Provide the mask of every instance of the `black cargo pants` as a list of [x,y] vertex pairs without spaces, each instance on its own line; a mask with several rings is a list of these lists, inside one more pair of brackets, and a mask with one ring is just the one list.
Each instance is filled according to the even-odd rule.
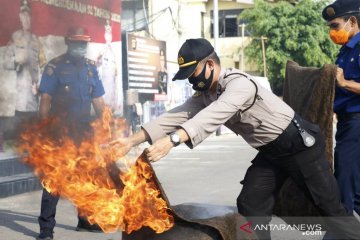
[[[276,139],[270,143],[259,148],[259,152],[253,161],[246,173],[243,183],[243,188],[237,200],[238,211],[250,221],[254,224],[269,224],[277,194],[287,177],[291,177],[297,185],[314,204],[322,215],[328,228],[332,230],[339,239],[360,239],[360,224],[353,215],[348,214],[340,201],[340,197],[337,183],[330,169],[330,166],[326,158],[324,137],[322,135],[318,126],[310,123],[302,119],[296,114],[295,118],[300,124],[302,128],[315,137],[316,143],[311,147],[306,147],[295,125],[291,122],[285,131]],[[255,231],[260,239],[270,239],[270,231]]]

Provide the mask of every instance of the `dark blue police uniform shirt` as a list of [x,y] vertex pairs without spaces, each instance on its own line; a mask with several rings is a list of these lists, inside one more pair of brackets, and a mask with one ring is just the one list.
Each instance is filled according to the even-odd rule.
[[[350,41],[346,45],[342,46],[337,57],[336,63],[339,67],[343,69],[345,79],[349,80],[353,80],[360,83],[360,33],[358,33],[350,39]],[[357,94],[336,86],[335,92],[334,111],[338,114],[351,113],[360,112],[360,95]]]
[[84,122],[89,122],[92,100],[94,98],[101,97],[105,93],[102,83],[99,78],[97,70],[94,62],[85,58],[76,64],[73,58],[67,54],[64,54],[50,61],[45,68],[42,77],[39,89],[40,93],[46,93],[52,96],[50,114],[66,118],[73,121]]

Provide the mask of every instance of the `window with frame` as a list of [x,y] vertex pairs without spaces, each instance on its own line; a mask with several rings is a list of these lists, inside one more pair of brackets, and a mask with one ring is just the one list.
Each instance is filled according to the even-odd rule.
[[[229,37],[236,37],[241,36],[241,25],[243,22],[238,20],[238,18],[239,14],[244,10],[242,9],[232,9],[228,10],[219,10],[218,14],[219,26],[219,36],[220,38]],[[213,16],[213,11],[211,11],[211,30],[210,28],[211,34],[211,38],[213,38],[214,21]],[[247,36],[246,32],[244,36]]]
[[147,30],[148,4],[148,0],[122,0],[121,3],[121,15],[122,31],[128,31]]

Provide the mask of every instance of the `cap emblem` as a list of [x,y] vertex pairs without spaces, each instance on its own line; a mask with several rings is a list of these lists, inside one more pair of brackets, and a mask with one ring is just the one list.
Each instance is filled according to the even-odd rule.
[[326,14],[330,17],[331,17],[335,15],[335,11],[333,7],[328,7],[326,10]]
[[178,58],[178,64],[180,65],[184,64],[184,58],[180,56]]
[[183,57],[179,56],[178,59],[178,63],[180,68],[189,66],[197,63],[197,61],[195,60],[187,63],[183,63],[185,62]]

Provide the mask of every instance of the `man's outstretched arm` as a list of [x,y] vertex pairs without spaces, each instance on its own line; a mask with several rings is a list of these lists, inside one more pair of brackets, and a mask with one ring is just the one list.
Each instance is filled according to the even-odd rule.
[[[160,139],[159,139],[148,148],[147,155],[148,159],[153,162],[157,161],[166,156],[169,152],[174,146],[174,145],[171,140],[169,135],[168,135],[164,137]],[[184,129],[179,129],[175,132],[180,138],[180,143],[187,142],[190,138],[187,133]]]
[[[141,129],[140,131],[132,135],[127,138],[119,138],[115,140],[110,143],[112,146],[117,145],[120,149],[121,155],[126,155],[131,149],[133,147],[146,141],[150,141],[150,138],[145,130]],[[166,136],[155,141],[147,150],[146,153],[149,160],[154,162],[159,160],[168,154],[170,150],[174,147],[173,143],[172,143],[169,135]],[[189,137],[185,130],[179,128],[176,132],[180,138],[180,143],[188,141]]]

